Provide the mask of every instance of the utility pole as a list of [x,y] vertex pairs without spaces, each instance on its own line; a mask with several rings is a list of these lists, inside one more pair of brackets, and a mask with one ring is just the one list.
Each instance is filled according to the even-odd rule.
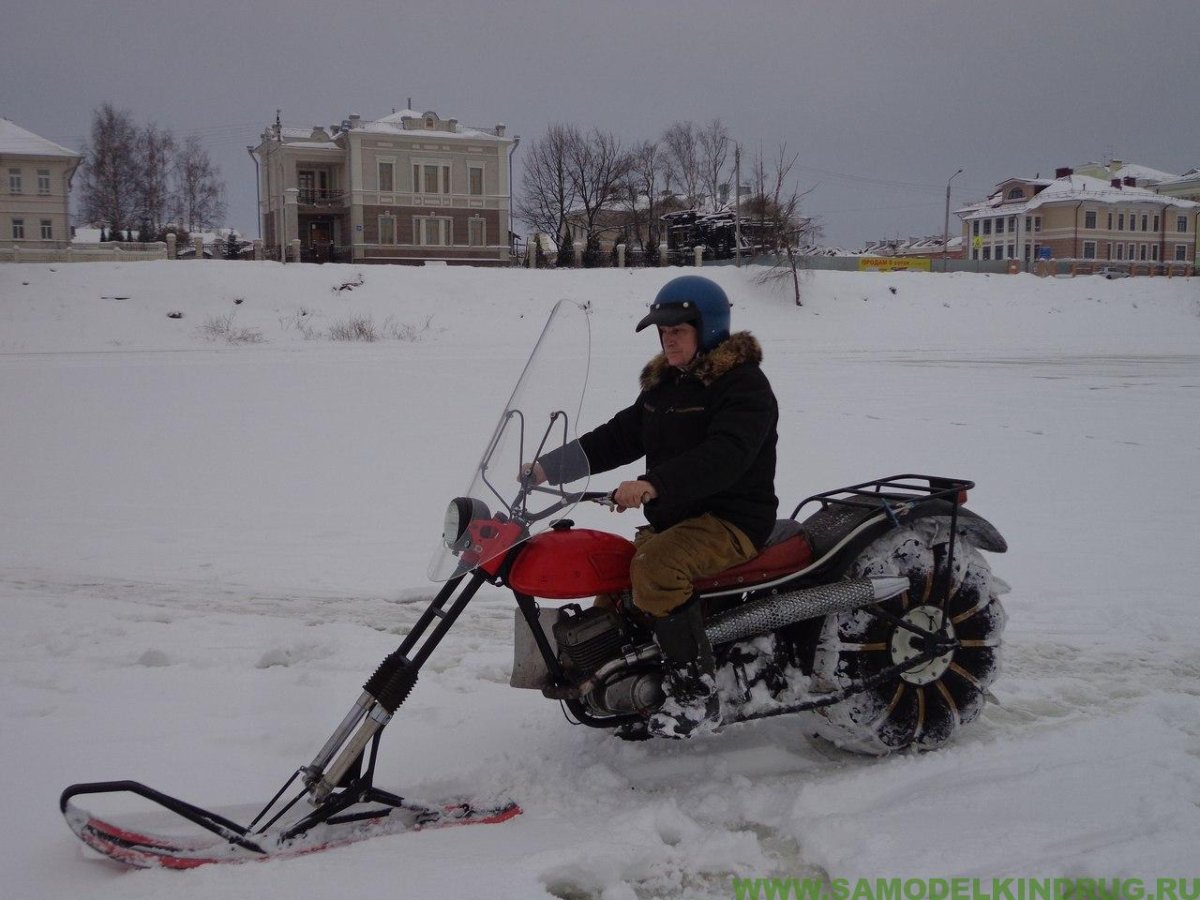
[[740,153],[740,145],[735,142],[735,208],[734,212],[735,226],[735,266],[740,268],[741,258],[741,235],[740,218],[741,196]]

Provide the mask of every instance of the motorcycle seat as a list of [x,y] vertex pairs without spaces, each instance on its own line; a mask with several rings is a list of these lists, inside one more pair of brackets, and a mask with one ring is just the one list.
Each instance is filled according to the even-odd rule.
[[692,585],[697,592],[704,592],[744,585],[748,587],[796,572],[810,564],[813,558],[812,547],[799,522],[792,519],[778,520],[767,542],[756,556],[750,560],[713,575],[695,580]]

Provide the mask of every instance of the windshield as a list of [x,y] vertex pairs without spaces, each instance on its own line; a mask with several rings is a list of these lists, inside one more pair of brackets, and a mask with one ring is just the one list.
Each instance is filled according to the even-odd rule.
[[[589,474],[586,458],[575,443],[578,418],[587,381],[590,357],[590,331],[587,307],[563,299],[555,305],[480,458],[464,492],[458,496],[473,501],[471,519],[502,525],[503,539],[466,541],[453,547],[441,540],[428,569],[431,580],[445,581],[500,555],[516,544],[549,528],[552,522],[566,513],[578,502],[587,486]],[[552,451],[558,451],[559,470],[572,479],[564,485],[533,485],[528,477],[522,478],[522,466]],[[484,536],[491,536],[497,529],[484,529]]]

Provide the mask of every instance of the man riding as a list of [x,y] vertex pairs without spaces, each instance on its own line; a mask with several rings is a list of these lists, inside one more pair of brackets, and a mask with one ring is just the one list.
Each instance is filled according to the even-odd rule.
[[[778,501],[774,492],[778,407],[771,386],[761,370],[762,348],[749,332],[730,333],[730,305],[724,290],[710,279],[688,274],[665,284],[635,331],[656,325],[662,351],[644,367],[638,399],[607,422],[577,439],[593,473],[608,471],[645,457],[645,473],[616,487],[613,497],[619,509],[642,508],[649,524],[638,529],[630,571],[634,605],[651,618],[655,639],[666,662],[665,704],[649,717],[645,731],[651,736],[683,738],[714,730],[720,721],[720,704],[714,680],[714,658],[704,631],[700,604],[694,601],[692,582],[751,559],[766,542],[775,523]],[[564,453],[557,451],[545,455],[530,468],[535,481],[563,482]]]

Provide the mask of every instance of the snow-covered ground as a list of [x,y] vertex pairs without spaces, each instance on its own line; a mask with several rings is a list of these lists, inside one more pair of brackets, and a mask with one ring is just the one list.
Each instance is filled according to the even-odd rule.
[[[556,705],[507,685],[513,605],[498,589],[482,592],[435,656],[383,741],[380,783],[411,795],[509,794],[526,812],[507,824],[377,839],[310,859],[188,872],[131,872],[86,856],[57,813],[57,793],[70,782],[132,777],[206,806],[265,799],[294,768],[310,759],[369,674],[417,617],[446,500],[462,487],[554,301],[566,297],[592,304],[593,362],[585,426],[630,400],[655,338],[631,331],[667,271],[537,272],[196,262],[0,266],[0,754],[4,767],[0,884],[10,898],[406,897],[732,898],[734,877],[1195,877],[1200,839],[1200,286],[1195,279],[1037,279],[1031,276],[814,273],[804,309],[732,268],[707,269],[735,297],[734,324],[759,336],[782,408],[779,487],[785,513],[808,493],[902,471],[973,478],[972,506],[1005,533],[1012,549],[990,562],[1010,585],[1004,669],[986,713],[941,752],[868,760],[811,743],[784,717],[683,744],[627,744],[565,722]],[[374,325],[376,343],[332,341],[329,333],[357,321]],[[600,525],[631,534],[636,518],[596,513]]]

